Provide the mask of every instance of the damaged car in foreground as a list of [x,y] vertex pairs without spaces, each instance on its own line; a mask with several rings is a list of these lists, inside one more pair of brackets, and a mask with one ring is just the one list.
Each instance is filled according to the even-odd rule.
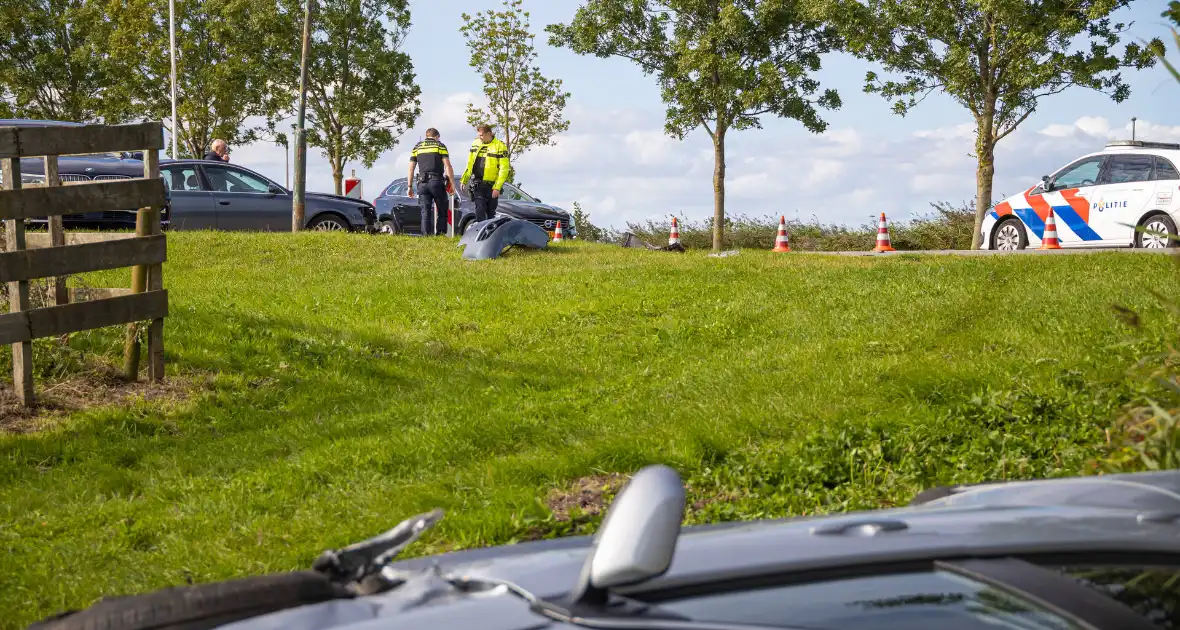
[[165,628],[409,630],[529,630],[567,628],[682,630],[867,630],[985,629],[1126,630],[1178,627],[1180,613],[1180,472],[1172,471],[940,487],[921,493],[907,507],[833,515],[683,527],[686,491],[679,475],[671,468],[657,464],[640,470],[616,497],[596,535],[531,542],[396,561],[395,556],[443,518],[440,509],[421,514],[368,541],[321,554],[311,570],[169,589],[149,594],[103,601],[88,609],[34,625],[42,629],[88,628],[127,629]]

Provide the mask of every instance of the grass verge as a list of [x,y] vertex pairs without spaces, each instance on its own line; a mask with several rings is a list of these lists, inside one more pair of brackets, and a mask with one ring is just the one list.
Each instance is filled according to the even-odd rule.
[[[569,242],[548,251],[514,252],[497,261],[463,262],[454,246],[440,240],[313,233],[268,235],[189,233],[171,235],[164,280],[172,298],[165,340],[169,376],[203,375],[185,395],[71,412],[40,431],[0,436],[0,625],[10,627],[108,595],[308,566],[319,552],[374,534],[410,514],[442,506],[449,514],[412,554],[591,530],[617,476],[656,461],[677,466],[690,484],[694,521],[777,516],[897,504],[929,484],[1076,473],[1105,448],[1107,420],[1143,387],[1125,376],[1136,355],[1164,350],[1177,318],[1148,292],[1174,273],[1167,257],[1113,253],[1080,256],[847,258],[748,251],[723,259]],[[121,328],[75,337],[70,351],[118,360]],[[1141,334],[1131,337],[1110,308],[1115,302],[1140,313]],[[84,278],[89,286],[126,286],[129,276],[114,272]]]

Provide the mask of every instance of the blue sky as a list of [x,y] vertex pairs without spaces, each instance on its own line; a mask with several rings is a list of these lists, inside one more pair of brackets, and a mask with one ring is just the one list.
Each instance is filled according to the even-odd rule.
[[[811,134],[795,121],[767,118],[763,129],[738,132],[728,136],[728,214],[769,215],[859,225],[881,210],[896,220],[928,213],[931,201],[966,202],[974,196],[973,131],[969,112],[942,94],[933,94],[906,118],[893,114],[884,98],[862,93],[864,73],[873,66],[845,55],[828,56],[818,79],[841,93],[843,107],[823,114],[830,127],[822,134]],[[529,193],[568,209],[577,200],[595,223],[623,228],[626,222],[670,216],[698,220],[712,215],[712,145],[702,129],[680,142],[662,134],[664,110],[655,81],[624,60],[580,56],[548,46],[544,25],[570,20],[582,0],[524,0],[537,41],[538,65],[547,77],[560,78],[571,95],[565,112],[571,128],[553,146],[534,149],[517,162],[518,178]],[[995,195],[1016,193],[1079,154],[1100,149],[1105,140],[1130,137],[1130,117],[1138,117],[1137,137],[1180,142],[1180,87],[1161,67],[1122,73],[1133,89],[1130,99],[1118,105],[1100,93],[1076,88],[1042,101],[1040,109],[998,147]],[[394,148],[370,168],[349,164],[364,181],[365,197],[371,199],[391,180],[405,175],[409,150],[427,126],[438,127],[449,146],[464,149],[474,135],[462,115],[467,102],[481,98],[481,80],[468,65],[468,49],[460,32],[461,14],[501,8],[500,0],[411,0],[412,27],[404,46],[412,58],[422,92],[423,115]],[[1134,23],[1130,35],[1135,38],[1170,37],[1162,0],[1138,0],[1114,17]],[[281,147],[259,144],[234,148],[233,160],[284,182],[285,158]],[[330,191],[332,179],[326,160],[314,148],[309,152],[308,189]]]

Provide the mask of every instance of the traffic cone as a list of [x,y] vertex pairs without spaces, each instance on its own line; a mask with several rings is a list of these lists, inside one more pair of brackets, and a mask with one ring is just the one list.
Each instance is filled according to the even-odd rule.
[[789,242],[785,222],[785,216],[780,216],[780,222],[777,233],[775,246],[772,251],[777,252],[790,252]]
[[896,251],[891,245],[889,233],[886,221],[885,213],[882,212],[880,216],[876,246],[873,251],[878,252],[883,252]]
[[556,225],[555,233],[553,239],[552,239],[554,243],[561,242],[563,241],[563,234],[561,221],[559,220]]
[[678,224],[677,219],[673,216],[670,234],[668,243],[671,247],[671,245],[678,245],[680,242],[680,237],[678,229]]
[[1055,216],[1051,207],[1046,220],[1046,225],[1041,245],[1038,249],[1046,250],[1047,249],[1061,249],[1057,234],[1056,227]]

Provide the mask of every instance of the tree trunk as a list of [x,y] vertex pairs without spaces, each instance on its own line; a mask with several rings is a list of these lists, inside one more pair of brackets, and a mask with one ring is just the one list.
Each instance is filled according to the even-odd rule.
[[714,137],[715,170],[714,179],[714,218],[712,251],[720,251],[723,246],[725,207],[725,145],[724,145],[726,129],[722,124],[718,123]]
[[982,234],[981,229],[982,223],[992,204],[992,192],[994,172],[994,149],[995,145],[994,128],[994,103],[988,104],[984,103],[983,114],[977,118],[977,136],[976,140],[977,174],[976,209],[971,249],[979,249],[982,243]]
[[343,195],[343,162],[337,157],[333,156],[330,160],[333,173],[334,186],[336,195]]

